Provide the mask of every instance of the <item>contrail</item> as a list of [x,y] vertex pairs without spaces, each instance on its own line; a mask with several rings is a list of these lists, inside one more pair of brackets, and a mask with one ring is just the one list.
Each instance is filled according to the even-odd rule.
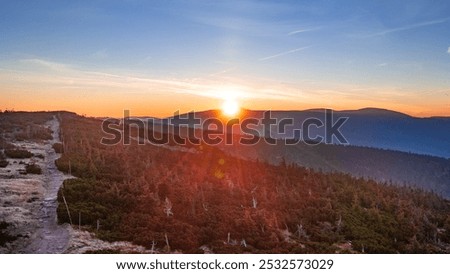
[[307,47],[303,47],[283,52],[273,55],[269,56],[259,59],[259,61],[264,61],[275,58],[286,55],[296,52],[304,50],[308,48],[310,48],[310,46],[305,46]]
[[301,29],[294,31],[289,32],[287,35],[289,36],[294,35],[300,33],[312,31],[320,29],[320,27],[316,27],[312,28],[309,28]]
[[379,32],[366,36],[369,37],[379,36],[391,33],[409,30],[432,25],[439,24],[447,22],[450,18],[450,17],[448,18],[424,22],[413,24],[407,26],[389,29]]

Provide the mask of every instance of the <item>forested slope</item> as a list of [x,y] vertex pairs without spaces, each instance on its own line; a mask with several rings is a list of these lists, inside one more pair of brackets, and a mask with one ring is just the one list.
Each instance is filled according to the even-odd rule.
[[308,253],[312,252],[421,253],[449,253],[450,231],[450,203],[439,196],[412,188],[393,186],[355,178],[341,173],[321,173],[283,161],[277,165],[235,158],[220,150],[203,144],[185,150],[174,147],[169,149],[152,145],[101,145],[101,121],[62,113],[61,119],[64,154],[57,162],[58,167],[65,172],[69,172],[80,178],[66,181],[59,194],[58,216],[61,222],[70,222],[63,201],[63,194],[76,225],[80,213],[83,226],[97,233],[100,238],[110,240],[127,240],[163,252],[178,250],[187,253],[195,253],[207,250],[217,253]]

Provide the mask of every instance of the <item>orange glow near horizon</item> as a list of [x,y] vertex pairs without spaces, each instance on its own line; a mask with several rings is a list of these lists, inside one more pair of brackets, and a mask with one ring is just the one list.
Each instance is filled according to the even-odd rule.
[[407,92],[394,86],[384,85],[377,86],[333,83],[281,82],[271,79],[235,75],[224,78],[214,76],[194,78],[166,78],[145,76],[122,72],[114,74],[88,70],[68,65],[37,59],[19,61],[17,70],[0,70],[0,110],[35,111],[48,111],[65,110],[92,117],[123,117],[124,110],[129,110],[132,116],[149,116],[161,118],[173,116],[175,112],[184,113],[193,111],[220,110],[232,116],[239,109],[262,110],[301,110],[319,108],[327,108],[337,110],[355,110],[368,107],[388,109],[419,117],[442,116],[450,116],[449,91],[441,87],[426,89],[411,89]]
[[438,105],[415,105],[415,106],[391,102],[383,104],[369,101],[364,101],[350,102],[344,105],[339,104],[338,101],[333,102],[325,101],[320,104],[316,102],[300,102],[281,100],[244,100],[238,104],[236,100],[223,100],[186,94],[180,97],[172,96],[161,96],[157,98],[151,98],[151,96],[142,96],[130,97],[125,99],[118,96],[111,96],[107,98],[93,98],[83,97],[73,98],[70,96],[57,98],[49,96],[43,96],[37,98],[29,93],[17,94],[8,96],[0,101],[0,110],[31,111],[53,111],[62,110],[74,112],[81,115],[96,117],[123,117],[123,110],[130,110],[131,116],[149,116],[162,118],[173,116],[175,112],[186,113],[191,111],[220,110],[228,117],[236,116],[240,109],[263,110],[302,110],[318,108],[328,108],[336,110],[355,110],[368,107],[382,108],[400,112],[417,117],[446,116],[450,116],[450,108],[442,107]]
[[[269,92],[263,90],[263,85],[249,82],[236,87],[224,86],[217,88],[208,83],[203,86],[186,88],[182,87],[176,90],[171,84],[181,85],[177,82],[159,83],[154,86],[140,83],[128,83],[119,81],[110,87],[103,83],[97,83],[91,87],[73,86],[74,87],[45,85],[34,78],[25,83],[21,79],[9,84],[4,76],[5,84],[0,97],[0,110],[33,111],[53,111],[62,110],[71,111],[81,115],[96,117],[123,117],[123,110],[129,110],[132,116],[149,116],[161,118],[173,116],[175,112],[184,113],[195,111],[216,110],[221,109],[225,114],[234,115],[236,109],[265,110],[301,110],[319,108],[327,108],[337,110],[353,110],[370,107],[387,109],[404,113],[418,117],[443,116],[450,116],[450,107],[448,97],[438,97],[424,96],[418,93],[409,97],[400,96],[389,90],[376,92],[367,97],[360,94],[352,96],[324,91],[312,91],[293,96],[291,90],[282,86],[271,88]],[[10,81],[15,79],[13,75],[8,75]],[[82,81],[92,79],[88,77]],[[114,82],[114,77],[109,80]]]

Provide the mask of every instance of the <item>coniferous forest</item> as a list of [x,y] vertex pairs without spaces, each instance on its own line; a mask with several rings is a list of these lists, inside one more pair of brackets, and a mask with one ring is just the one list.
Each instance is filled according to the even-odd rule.
[[160,252],[202,253],[206,252],[223,253],[450,253],[450,202],[433,193],[405,186],[397,186],[353,177],[344,173],[329,172],[325,173],[282,161],[278,164],[270,164],[257,159],[247,160],[229,155],[225,150],[203,144],[188,147],[174,146],[169,147],[137,144],[107,146],[100,143],[102,137],[101,120],[82,117],[69,113],[60,113],[62,143],[54,147],[63,153],[57,164],[59,169],[76,177],[65,181],[58,195],[58,222],[78,225],[80,215],[83,228],[94,232],[99,238],[110,241],[126,240]]

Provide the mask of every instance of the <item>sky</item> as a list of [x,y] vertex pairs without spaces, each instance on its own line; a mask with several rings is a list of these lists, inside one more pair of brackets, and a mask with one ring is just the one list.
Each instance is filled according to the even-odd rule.
[[352,109],[375,107],[390,109],[421,117],[434,116],[450,116],[450,1],[400,1],[258,1],[254,0],[224,1],[186,1],[94,0],[90,1],[2,1],[0,12],[0,110],[68,110],[91,116],[121,116],[125,108],[133,115],[169,116],[176,112],[198,111],[219,108],[225,99],[238,101],[241,107],[251,109],[300,110],[313,108]]

